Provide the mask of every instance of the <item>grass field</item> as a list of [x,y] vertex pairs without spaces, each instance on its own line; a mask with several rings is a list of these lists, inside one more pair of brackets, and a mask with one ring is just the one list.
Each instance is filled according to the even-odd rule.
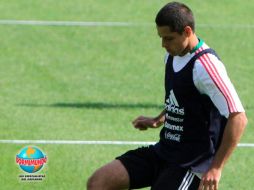
[[[131,121],[139,115],[156,116],[162,109],[164,93],[164,66],[163,61],[164,53],[153,22],[156,12],[168,1],[162,0],[131,0],[127,1],[119,0],[65,0],[61,1],[45,0],[0,0],[0,20],[23,20],[68,21],[121,22],[130,22],[136,24],[129,26],[56,26],[12,25],[0,24],[0,33],[1,37],[0,52],[0,140],[11,139],[28,140],[84,140],[137,141],[157,141],[160,130],[149,130],[142,133],[132,128]],[[241,143],[254,143],[253,131],[254,103],[253,95],[254,91],[254,76],[253,54],[254,42],[253,35],[254,25],[253,16],[254,0],[234,0],[214,1],[188,0],[184,1],[193,9],[197,23],[197,34],[219,53],[237,90],[247,112],[249,123]],[[20,182],[18,176],[23,173],[15,162],[15,156],[24,146],[32,144],[0,144],[0,189],[7,190],[20,189],[24,190],[33,189],[61,190],[70,189],[85,189],[86,180],[92,172],[100,166],[110,161],[127,150],[138,147],[138,145],[81,145],[37,144],[48,156],[48,162],[41,172],[47,176],[43,182]],[[237,149],[225,168],[220,184],[221,190],[253,190],[254,148],[245,147]]]

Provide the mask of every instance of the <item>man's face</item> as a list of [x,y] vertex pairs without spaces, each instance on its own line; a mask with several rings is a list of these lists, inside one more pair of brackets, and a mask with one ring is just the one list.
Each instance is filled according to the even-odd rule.
[[165,48],[170,55],[174,56],[178,55],[181,56],[185,55],[188,51],[186,53],[186,49],[188,45],[188,39],[184,32],[181,34],[180,34],[176,32],[171,32],[170,28],[167,26],[157,26],[158,35],[161,37],[162,41],[162,47]]

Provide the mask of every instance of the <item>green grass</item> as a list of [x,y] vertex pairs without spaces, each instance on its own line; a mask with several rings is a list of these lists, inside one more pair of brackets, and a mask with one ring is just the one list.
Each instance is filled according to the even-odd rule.
[[[163,104],[164,90],[163,84],[164,76],[164,52],[154,26],[116,27],[83,27],[0,25],[1,44],[0,49],[0,105],[0,139],[105,140],[146,141],[157,141],[160,130],[150,130],[143,132],[135,131],[130,122],[139,115],[148,115],[153,116],[159,113]],[[248,126],[241,142],[248,143],[254,143],[253,134],[254,102],[252,98],[253,90],[254,57],[253,52],[253,14],[254,4],[250,1],[226,0],[222,1],[184,1],[192,7],[197,21],[197,34],[219,53],[245,107],[249,120]],[[91,173],[100,166],[108,162],[129,149],[138,146],[88,145],[37,145],[47,153],[49,161],[41,173],[46,174],[46,179],[40,183],[27,183],[19,182],[18,177],[22,172],[15,163],[15,155],[26,145],[0,144],[0,185],[1,189],[85,189],[85,183]],[[0,19],[70,21],[118,21],[140,23],[153,23],[155,14],[167,1],[142,0],[138,1],[108,0],[65,1],[39,0],[2,0],[0,4]],[[254,148],[238,148],[226,166],[220,185],[222,190],[252,190],[254,162],[252,158]],[[244,28],[234,26],[238,24],[252,26]],[[202,23],[214,27],[202,27]]]

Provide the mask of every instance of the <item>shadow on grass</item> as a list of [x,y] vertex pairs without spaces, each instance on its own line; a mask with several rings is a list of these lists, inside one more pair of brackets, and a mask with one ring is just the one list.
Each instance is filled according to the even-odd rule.
[[130,104],[120,103],[111,103],[93,102],[87,102],[83,103],[62,103],[44,104],[28,104],[17,104],[17,106],[32,107],[44,107],[63,108],[70,108],[89,109],[163,109],[163,105],[150,104],[144,103],[138,103],[134,104],[128,103]]

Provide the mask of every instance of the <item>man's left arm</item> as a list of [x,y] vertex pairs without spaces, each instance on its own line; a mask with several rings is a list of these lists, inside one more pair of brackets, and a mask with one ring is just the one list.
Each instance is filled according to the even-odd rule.
[[228,119],[224,132],[221,144],[217,152],[210,168],[206,173],[202,176],[199,188],[198,190],[205,190],[209,189],[218,190],[218,186],[223,168],[226,162],[236,147],[244,131],[245,127],[247,124],[247,118],[245,114],[245,112],[238,112],[234,113],[230,113]]

